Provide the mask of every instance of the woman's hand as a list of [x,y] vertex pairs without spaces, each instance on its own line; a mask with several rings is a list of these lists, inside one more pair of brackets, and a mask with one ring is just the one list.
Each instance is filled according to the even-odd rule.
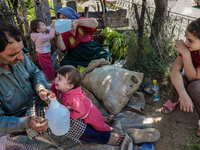
[[40,89],[38,92],[38,94],[42,100],[46,102],[48,104],[50,103],[50,99],[49,101],[48,96],[49,95],[53,92],[52,91],[45,89]]
[[185,45],[183,40],[176,40],[175,39],[176,43],[174,47],[174,49],[178,51],[178,52],[182,54],[182,56],[187,55],[189,54],[187,53],[191,52],[189,50]]
[[193,103],[191,99],[188,94],[186,94],[181,96],[180,97],[180,110],[181,110],[185,112],[193,112],[193,107],[194,109]]
[[55,23],[51,23],[50,25],[51,29],[54,29],[55,27]]
[[72,20],[71,26],[71,30],[75,30],[79,24],[79,20]]

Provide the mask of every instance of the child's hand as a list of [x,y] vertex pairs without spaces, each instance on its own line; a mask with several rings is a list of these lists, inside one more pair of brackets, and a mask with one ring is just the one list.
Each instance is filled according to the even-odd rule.
[[185,112],[191,112],[192,114],[194,106],[192,101],[188,94],[186,94],[181,96],[180,97],[180,110],[184,111]]
[[189,50],[185,45],[183,40],[176,40],[175,39],[176,43],[174,47],[174,49],[178,51],[178,52],[182,54],[183,55],[181,56],[186,55],[189,53]]
[[55,23],[51,23],[50,25],[51,29],[54,29],[55,25]]
[[71,106],[67,106],[68,109],[71,110],[72,110],[72,107]]

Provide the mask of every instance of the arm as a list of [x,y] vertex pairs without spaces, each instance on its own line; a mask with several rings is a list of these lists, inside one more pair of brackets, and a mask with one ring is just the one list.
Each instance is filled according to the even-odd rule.
[[187,92],[184,86],[183,80],[182,78],[181,71],[183,67],[183,58],[180,56],[178,56],[174,63],[170,72],[170,75],[172,83],[176,89],[179,95],[180,99],[180,109],[184,111],[191,112],[193,112],[193,105],[192,101]]
[[53,37],[54,39],[55,34],[55,30],[53,29],[51,29],[49,33],[50,34],[40,34],[38,38],[38,40],[42,41],[40,42],[45,42],[52,39]]
[[47,83],[44,78],[44,76],[42,72],[42,71],[39,70],[31,60],[26,57],[27,56],[23,54],[24,56],[24,60],[21,61],[21,62],[29,74],[29,78],[32,85],[36,92],[39,93],[37,92],[41,89],[46,89],[48,85],[47,84]]
[[178,41],[180,40],[176,40],[176,44],[174,48],[180,53],[182,54],[183,60],[184,69],[187,79],[191,82],[195,80],[200,79],[200,69],[199,67],[195,68],[193,64],[190,52],[188,48],[187,48],[182,40]]
[[26,128],[28,128],[28,124],[27,123],[28,117],[23,117],[7,116],[3,115],[4,113],[2,109],[1,110],[2,106],[0,103],[0,113],[1,111],[0,120],[0,134],[8,134],[16,132],[20,132],[25,131]]
[[63,41],[62,37],[60,33],[56,33],[56,45],[58,49],[62,52],[65,52],[66,51],[66,47]]
[[95,28],[98,26],[98,23],[96,19],[92,18],[87,18],[85,19],[81,19],[73,20],[72,25],[72,29],[76,29],[77,26],[82,26],[92,28],[94,29]]
[[70,96],[66,97],[67,100],[62,104],[65,105],[67,108],[67,106],[71,106],[72,108],[73,109],[68,111],[70,111],[70,117],[74,120],[84,117],[84,116],[86,112],[86,108],[84,106],[83,102],[82,102],[77,98],[72,97],[74,96]]

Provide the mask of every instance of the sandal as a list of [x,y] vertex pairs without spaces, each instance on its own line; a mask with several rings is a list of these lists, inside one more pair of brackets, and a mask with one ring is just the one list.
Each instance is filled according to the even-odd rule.
[[[171,102],[171,100],[167,100],[165,104],[163,105],[162,110],[163,113],[167,114],[173,111],[176,105],[180,103],[180,99],[179,98],[178,102],[174,103]],[[164,108],[166,108],[170,111],[165,111],[167,110]]]
[[198,120],[198,123],[199,127],[197,131],[196,132],[197,137],[200,137],[200,120]]

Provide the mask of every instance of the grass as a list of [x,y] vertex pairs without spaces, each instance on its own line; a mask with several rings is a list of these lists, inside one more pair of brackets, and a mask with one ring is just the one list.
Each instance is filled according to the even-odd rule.
[[187,136],[188,138],[188,140],[187,145],[186,143],[188,149],[191,150],[200,150],[200,138],[197,137],[195,133],[196,132],[195,129],[194,129],[190,130],[190,131]]

